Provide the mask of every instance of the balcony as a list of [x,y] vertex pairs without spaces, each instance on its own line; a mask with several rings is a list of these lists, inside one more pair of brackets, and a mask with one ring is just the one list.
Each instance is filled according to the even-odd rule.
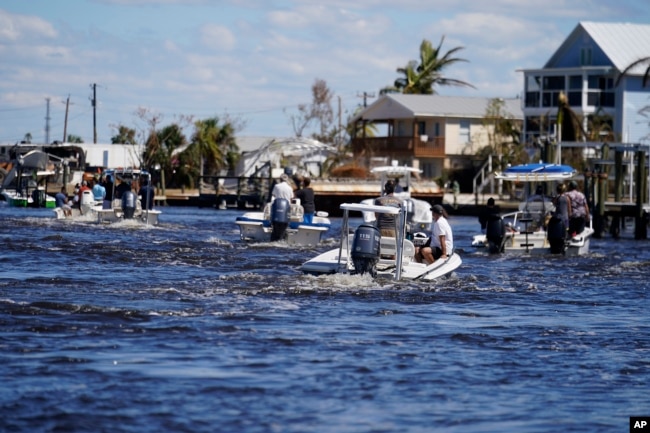
[[428,137],[427,142],[418,137],[380,137],[352,138],[352,148],[355,156],[364,153],[369,156],[383,156],[395,159],[422,158],[444,158],[446,154],[445,151],[445,139],[443,135],[438,137]]

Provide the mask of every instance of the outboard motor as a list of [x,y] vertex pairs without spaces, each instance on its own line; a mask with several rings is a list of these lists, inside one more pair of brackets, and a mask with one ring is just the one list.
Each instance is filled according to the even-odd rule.
[[271,241],[277,241],[285,237],[287,227],[288,227],[290,216],[290,203],[287,199],[277,198],[272,202],[270,217],[272,228]]
[[87,215],[91,210],[94,204],[94,197],[92,191],[87,189],[82,192],[80,202],[80,209],[83,215]]
[[376,274],[375,268],[380,256],[380,244],[381,236],[378,228],[371,224],[361,224],[355,231],[352,246],[351,256],[356,274],[361,274],[370,273],[373,278]]
[[135,193],[131,191],[125,191],[122,195],[122,209],[125,219],[133,219],[135,213],[136,207],[137,197]]
[[552,216],[548,222],[547,231],[547,238],[549,242],[552,254],[564,254],[566,247],[566,228],[563,220],[556,216]]
[[506,230],[505,229],[505,225],[502,217],[498,215],[489,215],[486,230],[486,238],[488,242],[488,248],[490,253],[499,253],[503,251]]

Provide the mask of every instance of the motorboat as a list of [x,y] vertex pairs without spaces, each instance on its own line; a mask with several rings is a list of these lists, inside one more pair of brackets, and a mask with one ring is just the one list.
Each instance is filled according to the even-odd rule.
[[[397,188],[393,195],[403,200],[404,206],[407,210],[406,231],[411,235],[417,232],[430,231],[433,220],[432,215],[430,211],[432,204],[423,200],[412,198],[411,193],[411,176],[420,174],[421,170],[414,167],[397,165],[397,161],[393,161],[392,165],[382,166],[376,167],[371,170],[372,174],[379,175],[380,179],[380,186],[378,192],[378,196],[382,194],[385,183],[390,179],[397,181]],[[363,218],[365,223],[372,223],[376,220],[374,212],[363,212]],[[375,197],[361,201],[362,204],[374,205]]]
[[[343,217],[340,243],[338,247],[322,253],[302,264],[301,269],[304,274],[321,275],[342,273],[347,274],[368,274],[374,277],[390,278],[394,280],[434,280],[452,274],[462,263],[462,259],[455,251],[444,260],[440,259],[430,264],[420,263],[415,260],[416,245],[406,235],[407,209],[403,207],[381,206],[362,203],[353,204],[345,203],[340,206],[343,211]],[[387,213],[396,216],[396,237],[381,236],[379,229],[374,224],[362,223],[351,232],[349,216],[351,212]]]
[[46,193],[48,179],[56,174],[55,168],[47,153],[37,150],[31,150],[23,154],[18,154],[12,162],[12,167],[4,178],[0,187],[0,196],[10,207],[22,207],[55,208],[55,199]]
[[[151,174],[145,170],[126,168],[124,169],[108,169],[103,172],[104,175],[110,175],[113,182],[113,198],[110,208],[105,209],[103,203],[95,200],[90,190],[83,191],[80,201],[81,210],[77,208],[72,209],[72,216],[67,218],[89,218],[103,224],[108,224],[126,220],[138,222],[148,225],[158,225],[161,211],[157,209],[149,209],[148,203],[141,204],[141,200],[132,189],[138,190],[145,183],[151,186]],[[54,211],[56,219],[66,219],[62,209],[56,207]],[[120,184],[126,185],[125,192],[121,192]]]
[[320,211],[315,213],[312,223],[303,222],[304,210],[299,199],[288,200],[278,198],[266,204],[263,211],[251,211],[237,217],[235,222],[239,227],[241,241],[266,242],[285,240],[289,245],[312,246],[319,244],[325,233],[329,230],[331,223],[327,212]]
[[[474,236],[472,243],[473,247],[487,248],[490,253],[518,253],[580,255],[588,253],[590,241],[594,231],[590,220],[583,231],[567,238],[564,223],[558,218],[554,216],[555,206],[551,197],[536,192],[536,194],[528,196],[519,204],[518,210],[500,215],[491,215],[488,220],[486,232]],[[495,178],[510,182],[524,183],[529,187],[546,182],[563,182],[572,178],[578,173],[571,166],[557,164],[536,163],[514,166],[496,174]]]

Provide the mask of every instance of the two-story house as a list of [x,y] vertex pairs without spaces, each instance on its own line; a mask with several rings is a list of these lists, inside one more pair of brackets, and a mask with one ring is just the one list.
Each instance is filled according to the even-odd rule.
[[642,87],[642,76],[649,64],[636,67],[622,78],[619,85],[615,86],[619,74],[633,62],[650,56],[650,24],[580,22],[541,69],[524,69],[524,138],[526,142],[534,142],[541,137],[552,137],[563,142],[568,138],[557,135],[556,123],[560,93],[564,94],[572,111],[583,120],[583,128],[588,132],[590,117],[595,116],[605,118],[611,129],[614,140],[632,143],[641,143],[650,139],[650,86]]
[[[494,98],[477,97],[460,97],[435,95],[385,94],[358,114],[353,120],[357,134],[351,141],[355,159],[381,157],[391,160],[397,160],[400,165],[404,164],[420,168],[424,178],[440,178],[447,170],[455,171],[467,168],[469,156],[474,154],[483,147],[489,144],[490,123],[486,121],[488,109]],[[503,117],[507,117],[521,121],[523,117],[520,98],[507,99],[499,98]],[[374,137],[364,136],[367,123],[372,123],[377,132]]]

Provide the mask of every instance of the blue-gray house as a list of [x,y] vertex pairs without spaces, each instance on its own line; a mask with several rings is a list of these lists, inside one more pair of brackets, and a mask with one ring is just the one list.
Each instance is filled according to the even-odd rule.
[[589,130],[589,119],[594,115],[608,117],[614,141],[650,144],[650,86],[642,87],[642,77],[650,63],[639,66],[628,73],[615,88],[615,83],[621,71],[639,59],[650,57],[650,24],[580,22],[541,69],[524,69],[524,137],[527,142],[534,142],[541,137],[557,137],[555,128],[560,94],[564,93],[571,109],[582,119],[585,130]]

